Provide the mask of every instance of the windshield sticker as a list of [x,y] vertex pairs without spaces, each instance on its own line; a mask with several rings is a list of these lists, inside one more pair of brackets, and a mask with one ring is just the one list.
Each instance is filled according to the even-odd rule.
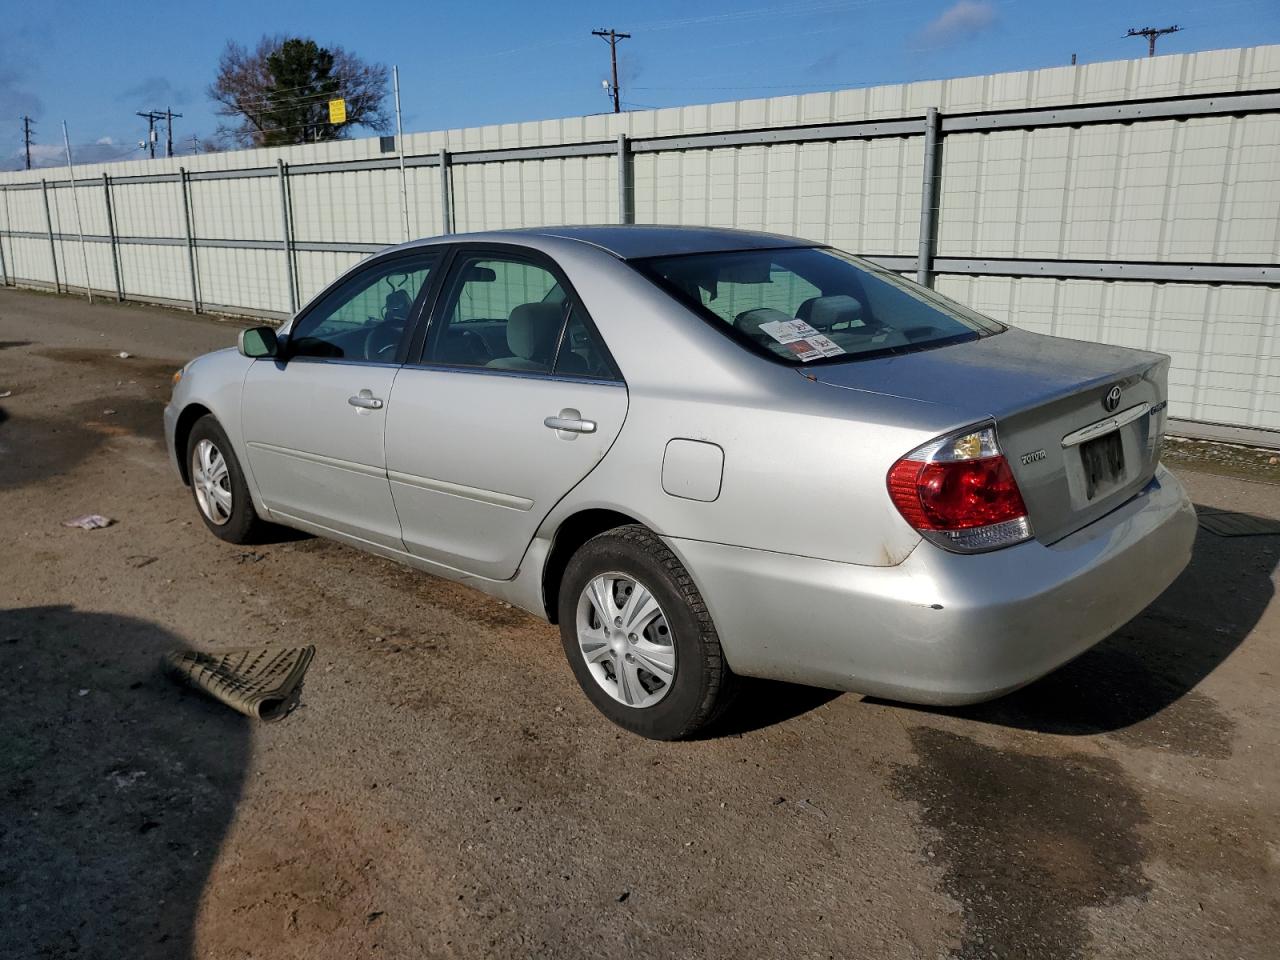
[[772,321],[759,325],[758,329],[789,349],[802,363],[825,357],[844,355],[847,351],[803,320]]

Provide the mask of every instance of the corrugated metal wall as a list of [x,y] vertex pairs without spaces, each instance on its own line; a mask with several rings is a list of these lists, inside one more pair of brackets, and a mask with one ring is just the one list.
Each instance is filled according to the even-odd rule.
[[[1274,337],[1280,294],[1274,282],[1210,283],[983,275],[972,260],[1007,259],[1004,272],[1036,274],[1032,261],[1265,266],[1280,265],[1280,114],[1261,108],[1230,114],[980,131],[943,131],[936,239],[936,288],[998,318],[1033,330],[1155,349],[1172,355],[1171,408],[1174,417],[1280,431],[1280,364]],[[652,139],[919,118],[933,106],[945,118],[959,115],[1280,90],[1280,45],[739,102],[424,133],[406,137],[409,233],[421,237],[445,230],[439,151],[451,151],[449,213],[456,231],[620,220],[729,226],[801,235],[869,255],[914,262],[919,244],[924,169],[922,132],[719,146]],[[0,174],[0,248],[8,281],[77,287],[86,283],[77,229],[88,235],[89,284],[100,291],[116,291],[113,245],[124,296],[191,303],[193,258],[197,299],[206,308],[285,313],[370,250],[405,239],[399,168],[368,163],[387,160],[375,139],[77,168],[80,225],[64,170]],[[620,135],[648,143],[626,160],[631,210],[619,209],[619,162],[610,144]],[[294,292],[287,283],[283,182],[286,186]],[[517,159],[475,152],[543,148],[542,155]],[[577,144],[592,155],[559,156]],[[109,222],[104,172],[111,176]],[[950,273],[946,261],[971,265]]]

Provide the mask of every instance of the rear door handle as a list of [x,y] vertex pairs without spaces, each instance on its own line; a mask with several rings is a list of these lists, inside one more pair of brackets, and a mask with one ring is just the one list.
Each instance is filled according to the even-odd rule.
[[565,409],[557,416],[549,416],[544,419],[544,425],[548,428],[558,431],[575,434],[585,434],[594,433],[597,428],[597,422],[581,418],[579,411],[572,409]]
[[383,408],[383,399],[372,397],[372,392],[368,389],[363,389],[356,395],[348,398],[348,404],[357,408],[371,410],[377,410]]

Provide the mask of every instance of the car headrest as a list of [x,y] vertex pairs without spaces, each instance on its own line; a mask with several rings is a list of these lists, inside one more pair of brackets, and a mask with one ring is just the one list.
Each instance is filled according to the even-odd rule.
[[406,290],[396,289],[388,293],[384,302],[384,319],[407,319],[412,306],[412,299]]
[[520,305],[513,309],[507,322],[507,344],[515,356],[530,360],[545,361],[550,358],[562,325],[564,309],[563,303],[532,302]]
[[803,318],[812,326],[818,329],[829,329],[834,326],[844,324],[851,326],[862,324],[863,306],[859,300],[849,295],[833,295],[815,298],[807,302],[807,316]]

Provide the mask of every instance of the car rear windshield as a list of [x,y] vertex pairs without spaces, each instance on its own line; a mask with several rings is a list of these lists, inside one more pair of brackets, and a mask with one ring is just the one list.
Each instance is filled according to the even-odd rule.
[[867,261],[830,248],[800,248],[794,247],[672,256],[630,261],[637,269],[725,333],[754,351],[796,365],[833,362],[925,349],[997,333],[1005,329],[1001,324]]

